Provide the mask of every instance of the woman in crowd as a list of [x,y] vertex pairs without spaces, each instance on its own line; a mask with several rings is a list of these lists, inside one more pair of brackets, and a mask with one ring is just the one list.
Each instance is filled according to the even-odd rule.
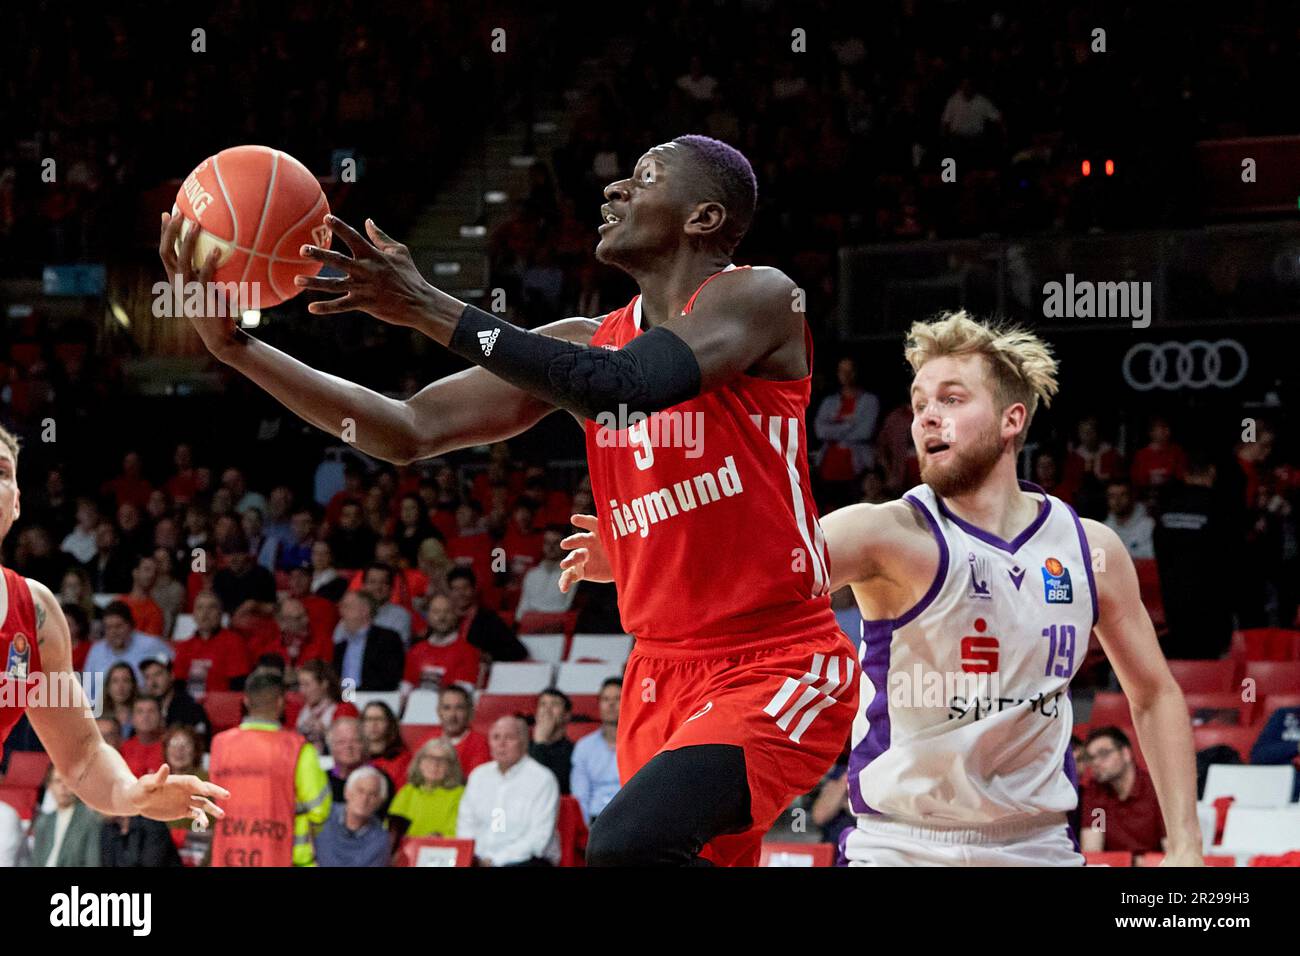
[[405,783],[412,756],[401,739],[396,716],[388,705],[378,701],[372,701],[363,709],[361,724],[368,764],[384,771],[399,788]]
[[437,534],[428,518],[426,510],[419,496],[415,494],[408,494],[402,498],[395,527],[391,536],[396,540],[401,556],[408,567],[414,567],[418,564],[421,545],[427,539],[432,538]]
[[105,715],[113,717],[120,723],[123,740],[130,737],[133,730],[131,722],[133,706],[138,693],[138,687],[134,671],[130,665],[124,662],[119,662],[110,668],[105,678],[104,692],[106,696],[103,710]]
[[443,739],[435,738],[422,745],[410,763],[408,781],[398,792],[389,809],[390,827],[401,835],[416,837],[455,837],[458,809],[464,791],[463,774],[455,749]]
[[341,685],[337,673],[331,664],[323,660],[315,659],[306,662],[298,670],[298,689],[303,698],[304,704],[297,720],[295,729],[314,745],[321,754],[328,754],[327,730],[336,718],[342,716],[358,716],[358,712],[353,704],[341,701]]
[[59,595],[60,603],[79,606],[93,623],[97,618],[97,609],[93,601],[93,590],[89,576],[83,567],[75,566],[70,568],[63,574]]

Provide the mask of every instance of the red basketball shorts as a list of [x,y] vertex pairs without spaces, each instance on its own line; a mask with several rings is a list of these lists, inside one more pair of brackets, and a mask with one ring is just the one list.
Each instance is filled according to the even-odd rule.
[[702,855],[718,865],[752,866],[758,863],[761,838],[795,798],[812,790],[845,748],[857,707],[859,678],[853,644],[837,629],[809,635],[795,635],[783,646],[706,658],[655,657],[653,651],[632,650],[624,675],[617,750],[620,779],[626,782],[658,753],[701,744],[729,744],[743,748],[751,799],[752,828],[742,833],[720,836],[706,845]]

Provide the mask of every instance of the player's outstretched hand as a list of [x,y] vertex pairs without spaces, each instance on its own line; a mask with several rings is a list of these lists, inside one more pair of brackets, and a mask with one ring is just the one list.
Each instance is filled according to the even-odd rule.
[[584,530],[564,538],[561,542],[561,547],[572,552],[561,561],[562,572],[559,582],[559,589],[565,593],[580,581],[587,580],[596,583],[608,583],[614,581],[611,567],[598,535],[598,518],[593,515],[576,514],[570,517],[573,525]]
[[[209,283],[218,265],[219,250],[214,249],[198,270],[193,267],[194,251],[202,229],[196,225],[180,240],[184,220],[184,216],[163,213],[159,249],[159,254],[173,289],[179,284],[181,296],[172,300],[172,316],[186,315],[210,352],[219,359],[236,344],[234,312],[222,289],[214,288],[209,292]],[[213,302],[215,315],[208,315],[206,308],[196,315],[188,305],[200,301],[206,306],[209,301]],[[202,298],[187,294],[191,283],[199,283],[203,291]],[[209,295],[217,297],[210,300]]]
[[223,788],[192,775],[171,775],[169,766],[165,763],[156,771],[138,778],[128,792],[128,798],[134,814],[165,822],[188,817],[196,821],[200,830],[208,826],[208,817],[221,818],[225,812],[212,801],[230,798],[230,793]]
[[335,298],[310,303],[307,311],[317,315],[336,314],[352,310],[363,311],[391,324],[410,327],[416,324],[433,291],[418,271],[406,246],[391,239],[369,220],[365,223],[369,240],[336,216],[327,215],[325,221],[334,234],[345,242],[353,256],[311,245],[303,246],[300,254],[345,273],[341,276],[296,276],[295,283],[299,288],[333,294]]

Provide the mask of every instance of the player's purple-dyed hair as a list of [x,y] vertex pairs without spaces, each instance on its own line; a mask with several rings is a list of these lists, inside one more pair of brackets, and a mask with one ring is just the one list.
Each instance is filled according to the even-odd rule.
[[745,235],[753,219],[757,197],[757,182],[751,164],[741,152],[720,140],[697,134],[677,136],[672,142],[686,147],[700,173],[699,187],[707,192],[702,198],[716,199],[726,208],[727,218],[722,235],[729,254]]

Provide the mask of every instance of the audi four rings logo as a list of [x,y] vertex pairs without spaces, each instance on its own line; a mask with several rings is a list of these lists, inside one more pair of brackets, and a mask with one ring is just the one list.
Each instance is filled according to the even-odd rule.
[[1246,350],[1238,341],[1226,338],[1217,341],[1195,340],[1187,342],[1141,343],[1131,347],[1123,361],[1123,375],[1129,386],[1138,391],[1191,389],[1201,389],[1213,386],[1222,389],[1233,388],[1243,380],[1248,370],[1248,358]]

